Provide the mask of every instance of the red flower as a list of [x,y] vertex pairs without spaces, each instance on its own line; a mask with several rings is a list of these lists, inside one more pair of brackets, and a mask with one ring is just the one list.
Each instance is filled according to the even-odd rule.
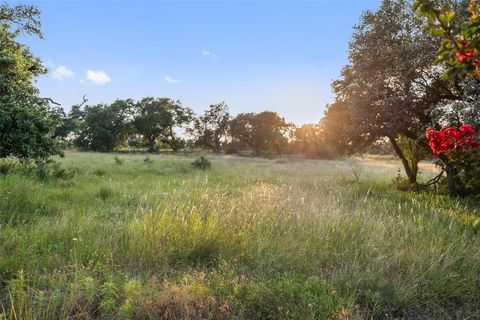
[[462,125],[460,128],[450,127],[443,128],[439,130],[435,130],[428,128],[426,132],[426,136],[429,141],[429,145],[433,153],[438,155],[442,153],[450,150],[457,147],[465,147],[476,148],[480,147],[480,143],[475,140],[477,133],[471,125]]
[[468,124],[466,125],[464,125],[460,126],[459,130],[463,135],[465,137],[473,138],[477,133],[473,128],[473,126]]
[[468,41],[457,41],[456,43],[459,48],[460,49],[456,52],[456,56],[459,61],[462,62],[466,59],[470,57],[474,57],[477,56],[475,49],[470,48],[466,48],[469,46],[470,42]]
[[467,50],[457,51],[456,53],[457,59],[461,62],[462,62],[469,57],[475,57],[476,55],[475,50],[473,49],[465,49]]

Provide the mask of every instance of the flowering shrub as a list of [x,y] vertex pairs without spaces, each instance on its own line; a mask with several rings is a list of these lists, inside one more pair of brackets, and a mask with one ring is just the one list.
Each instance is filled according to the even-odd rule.
[[429,141],[430,148],[434,154],[439,155],[447,152],[455,148],[464,147],[476,148],[480,147],[480,143],[476,140],[477,132],[473,129],[472,125],[463,125],[459,127],[461,128],[449,127],[443,128],[439,130],[435,130],[428,128],[426,132],[426,136]]
[[447,182],[450,193],[454,195],[480,194],[480,153],[475,150],[480,148],[479,138],[472,125],[467,124],[459,127],[447,127],[439,130],[427,129],[426,134],[431,149],[434,154],[439,156],[440,161],[437,163],[447,175]]

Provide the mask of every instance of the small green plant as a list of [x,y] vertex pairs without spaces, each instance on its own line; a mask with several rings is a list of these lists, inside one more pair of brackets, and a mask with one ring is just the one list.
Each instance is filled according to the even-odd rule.
[[353,162],[351,166],[351,172],[354,178],[355,182],[359,183],[362,173],[363,173],[363,169],[361,165],[359,163],[355,162]]
[[118,155],[114,157],[114,161],[115,165],[123,165],[124,161],[125,160],[121,159]]
[[144,164],[148,165],[153,163],[153,161],[150,157],[150,156],[147,155],[143,161],[144,161]]
[[56,179],[66,180],[70,180],[71,179],[75,176],[76,172],[74,169],[67,169],[63,167],[58,163],[53,163],[51,166],[51,176]]
[[[76,171],[72,169],[67,169],[61,166],[61,164],[52,161],[47,163],[38,165],[35,169],[35,174],[38,180],[43,181],[50,179],[64,180],[68,180],[72,179],[75,175]],[[29,169],[25,166],[25,172],[28,173]]]
[[95,169],[93,172],[94,175],[100,177],[102,177],[106,175],[106,170],[105,170],[101,168],[97,168],[99,169]]
[[110,198],[114,195],[114,191],[111,188],[107,187],[101,187],[97,194],[100,199],[104,201],[105,201]]
[[10,161],[0,161],[0,176],[2,175],[6,175],[16,170],[16,165],[14,162]]
[[191,164],[194,168],[202,170],[206,170],[210,168],[211,167],[211,163],[206,157],[202,156],[201,157],[197,159],[193,162]]
[[402,191],[410,191],[414,190],[415,185],[410,182],[409,179],[403,176],[402,177],[401,170],[399,169],[396,176],[392,181],[392,184],[395,189]]

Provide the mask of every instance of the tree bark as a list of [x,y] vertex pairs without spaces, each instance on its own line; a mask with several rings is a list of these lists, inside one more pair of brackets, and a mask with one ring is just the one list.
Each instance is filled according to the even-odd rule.
[[157,139],[148,138],[149,142],[149,152],[154,152],[155,150],[155,140]]
[[416,184],[417,182],[417,172],[416,172],[411,168],[409,163],[398,144],[395,139],[394,137],[389,135],[390,136],[387,136],[391,143],[394,150],[397,155],[401,160],[408,178],[411,183]]
[[454,166],[450,164],[447,164],[446,170],[447,176],[447,185],[450,195],[454,196],[458,195],[458,192],[455,180],[456,171]]
[[457,173],[455,166],[451,163],[445,155],[440,154],[438,156],[442,161],[445,165],[445,169],[447,176],[447,187],[450,195],[452,196],[456,196],[460,195],[459,185],[458,187],[456,182],[455,177]]
[[220,154],[221,152],[221,144],[219,140],[217,139],[215,139],[214,146],[214,151],[216,154]]

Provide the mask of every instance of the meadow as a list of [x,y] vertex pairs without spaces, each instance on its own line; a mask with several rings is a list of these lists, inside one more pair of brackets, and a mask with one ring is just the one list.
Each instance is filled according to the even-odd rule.
[[[370,157],[341,160],[309,160],[297,158],[260,159],[231,156],[208,156],[212,163],[210,170],[197,170],[190,165],[196,157],[189,155],[150,155],[147,161],[145,154],[70,153],[64,159],[56,159],[61,167],[42,171],[4,164],[0,178],[0,319],[381,319],[480,319],[480,223],[479,208],[474,201],[449,197],[431,191],[420,193],[399,191],[391,184],[401,164],[395,159]],[[421,165],[424,180],[436,173],[433,165],[426,163]]]

